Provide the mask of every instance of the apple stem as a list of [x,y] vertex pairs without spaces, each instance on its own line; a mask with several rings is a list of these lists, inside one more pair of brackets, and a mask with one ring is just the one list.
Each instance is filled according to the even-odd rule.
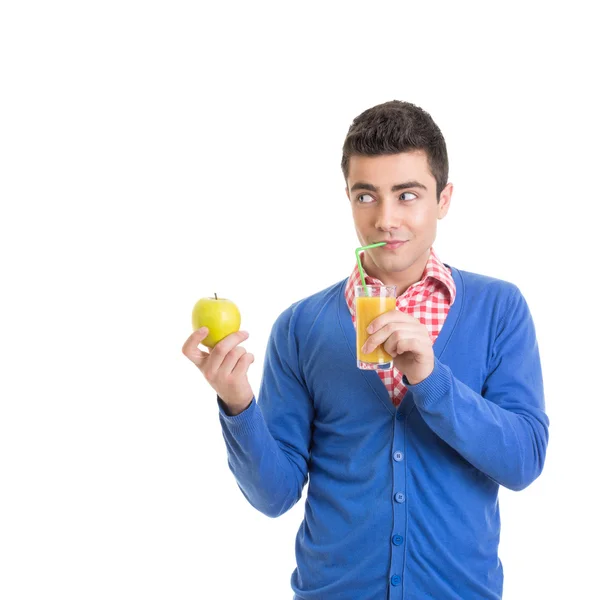
[[219,299],[217,297],[217,296],[216,292],[215,294],[214,292],[215,300]]

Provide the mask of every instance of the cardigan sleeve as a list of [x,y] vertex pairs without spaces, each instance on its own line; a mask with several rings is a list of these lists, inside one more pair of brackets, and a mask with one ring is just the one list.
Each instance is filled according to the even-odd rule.
[[517,288],[497,335],[489,363],[488,372],[480,394],[456,378],[450,369],[436,358],[434,369],[428,378],[416,385],[406,385],[414,394],[415,403],[423,418],[431,429],[475,467],[499,484],[513,490],[524,489],[539,476],[543,468],[548,440],[549,420],[544,411],[544,397],[541,365],[533,321],[526,301]]
[[308,477],[309,452],[313,414],[313,403],[301,374],[298,358],[297,342],[293,331],[294,311],[291,306],[279,316],[274,325],[268,341],[258,401],[254,398],[246,410],[235,416],[228,416],[219,401],[220,422],[226,446],[229,466],[243,494],[255,508],[270,517],[277,517],[291,508],[300,498]]

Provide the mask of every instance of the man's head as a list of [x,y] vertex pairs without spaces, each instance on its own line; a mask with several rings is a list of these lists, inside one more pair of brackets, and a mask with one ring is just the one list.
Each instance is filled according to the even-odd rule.
[[420,279],[436,235],[438,219],[442,219],[448,211],[453,185],[448,183],[448,161],[444,137],[428,113],[411,104],[392,100],[367,110],[354,119],[343,146],[342,168],[346,182],[346,192],[350,201],[357,234],[362,246],[382,241],[404,241],[399,247],[388,246],[368,250],[363,264],[369,274],[387,283],[395,283],[402,288]]

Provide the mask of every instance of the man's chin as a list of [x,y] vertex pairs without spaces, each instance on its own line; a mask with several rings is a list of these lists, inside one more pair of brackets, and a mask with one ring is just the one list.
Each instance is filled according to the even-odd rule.
[[414,262],[414,257],[409,257],[405,256],[401,257],[395,256],[384,257],[384,258],[380,263],[380,269],[390,272],[399,272],[404,271],[410,267]]

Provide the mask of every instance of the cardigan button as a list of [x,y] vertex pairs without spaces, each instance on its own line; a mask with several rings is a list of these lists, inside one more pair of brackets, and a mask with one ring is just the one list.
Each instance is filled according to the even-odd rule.
[[394,497],[395,501],[399,503],[403,503],[405,501],[405,497],[403,493],[397,492]]
[[400,585],[401,581],[401,577],[398,575],[393,575],[391,578],[391,583],[393,586],[397,586]]

